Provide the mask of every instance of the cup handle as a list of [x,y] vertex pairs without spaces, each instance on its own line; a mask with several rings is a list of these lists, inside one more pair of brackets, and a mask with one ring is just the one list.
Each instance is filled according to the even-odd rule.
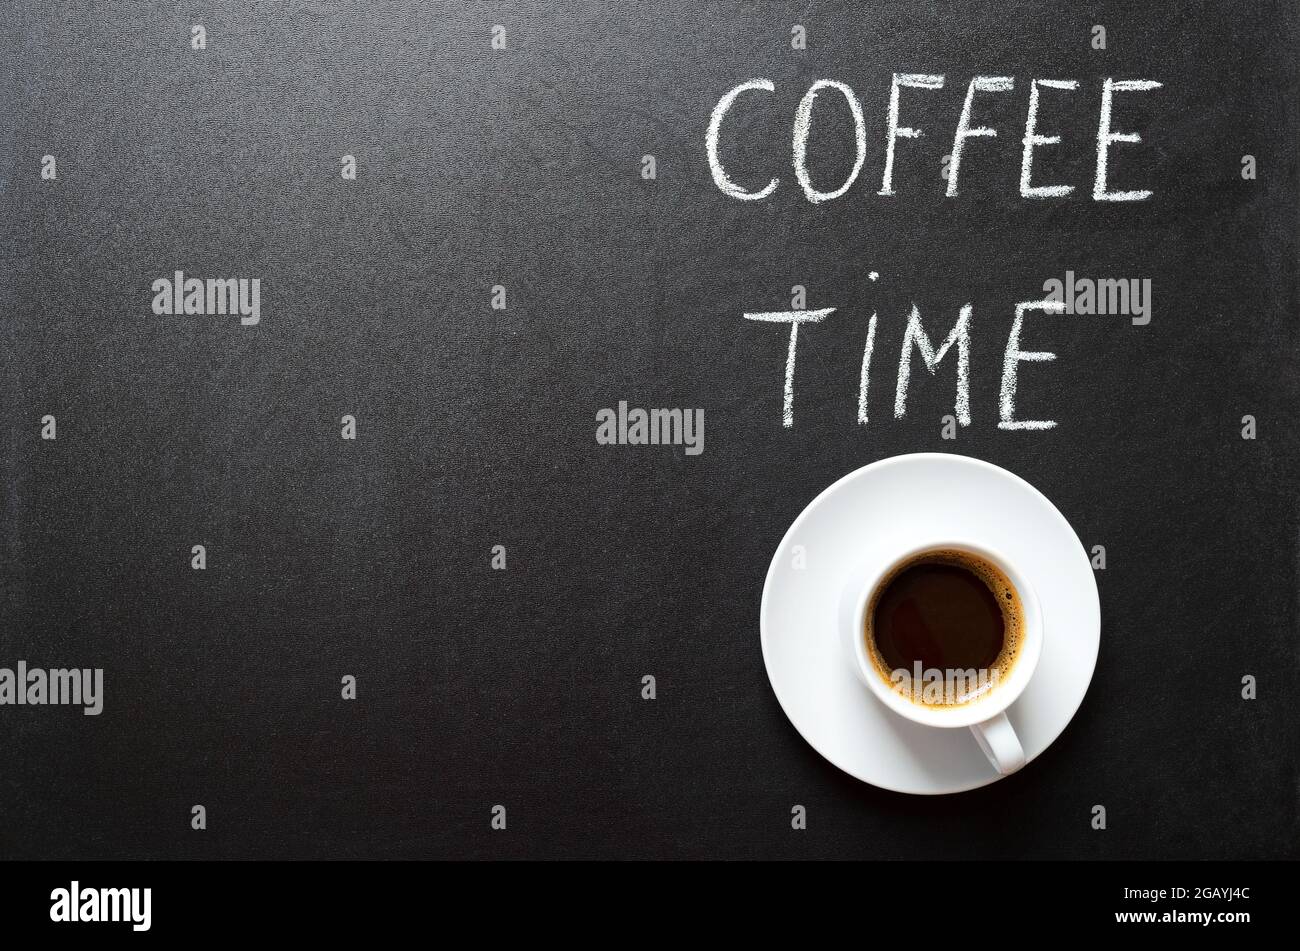
[[1026,758],[1021,744],[1004,711],[990,719],[970,727],[980,747],[996,770],[1001,775],[1008,775],[1017,771],[1025,765]]

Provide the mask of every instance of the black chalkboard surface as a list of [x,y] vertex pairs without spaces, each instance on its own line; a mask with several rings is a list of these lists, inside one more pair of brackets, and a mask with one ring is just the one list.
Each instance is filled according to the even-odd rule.
[[[0,301],[4,411],[0,668],[102,669],[101,712],[50,704],[0,704],[0,855],[12,858],[628,857],[1298,858],[1297,653],[1297,14],[1293,4],[777,4],[433,4],[401,3],[8,4],[0,16]],[[1088,697],[1060,739],[1024,771],[973,793],[927,799],[885,792],[843,775],[801,740],[771,693],[758,644],[758,604],[770,556],[793,519],[824,486],[872,460],[925,449],[977,456],[1019,473],[1054,500],[1090,552],[1101,547],[1102,650]],[[928,374],[915,348],[904,414],[895,414],[899,354],[913,306],[937,350],[969,303],[968,416],[956,404],[956,356],[945,354]],[[616,440],[619,406],[703,411],[703,442],[635,446]],[[1013,415],[1001,400],[1016,303],[1041,299],[1055,279],[1072,313],[1025,321],[1020,349],[1056,357],[1020,363]],[[785,426],[790,330],[745,314],[835,309],[801,328]],[[871,315],[877,314],[865,424],[859,421],[860,374]],[[600,437],[600,412],[613,412],[615,443]]]

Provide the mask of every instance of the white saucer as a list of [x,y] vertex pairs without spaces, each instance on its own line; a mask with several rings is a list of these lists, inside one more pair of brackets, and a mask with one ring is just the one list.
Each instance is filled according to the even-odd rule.
[[[1012,560],[1027,575],[1042,604],[1045,636],[1039,666],[1023,694],[1007,711],[1030,763],[1060,735],[1082,702],[1094,672],[1100,637],[1100,600],[1089,558],[1069,523],[1044,495],[1019,477],[990,463],[952,454],[922,453],[887,458],[852,472],[823,491],[795,520],[775,552],[765,583],[760,614],[762,650],[772,688],[792,724],[821,755],[852,776],[885,789],[914,794],[948,794],[983,786],[999,779],[969,730],[919,726],[889,710],[856,678],[840,641],[838,614],[845,587],[869,565],[912,537],[957,536],[983,540]],[[804,546],[803,569],[795,568],[795,546]]]

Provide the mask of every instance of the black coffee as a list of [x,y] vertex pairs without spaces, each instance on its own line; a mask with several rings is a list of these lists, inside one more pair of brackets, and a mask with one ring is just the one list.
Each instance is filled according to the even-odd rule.
[[1018,593],[1000,568],[973,553],[955,550],[938,550],[920,554],[895,567],[877,587],[867,608],[865,637],[877,672],[897,688],[908,687],[910,700],[927,705],[953,705],[967,702],[993,688],[1011,670],[1023,639],[1023,611]]

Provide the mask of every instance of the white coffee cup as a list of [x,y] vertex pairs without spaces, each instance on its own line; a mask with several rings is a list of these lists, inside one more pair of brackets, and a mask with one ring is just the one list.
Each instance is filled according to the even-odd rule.
[[[865,576],[856,573],[845,593],[845,606],[853,605],[842,614],[843,635],[849,659],[860,680],[893,712],[918,724],[939,728],[969,728],[996,771],[1005,776],[1025,766],[1025,752],[1004,711],[1022,694],[1034,672],[1040,656],[1044,634],[1041,607],[1035,591],[1023,573],[1007,558],[983,544],[968,540],[946,538],[913,545],[869,567]],[[992,563],[1004,573],[1019,595],[1023,612],[1022,644],[1011,668],[987,692],[963,704],[948,706],[918,704],[898,691],[886,680],[871,659],[866,640],[866,615],[875,591],[897,565],[925,553],[939,550],[962,550]]]

